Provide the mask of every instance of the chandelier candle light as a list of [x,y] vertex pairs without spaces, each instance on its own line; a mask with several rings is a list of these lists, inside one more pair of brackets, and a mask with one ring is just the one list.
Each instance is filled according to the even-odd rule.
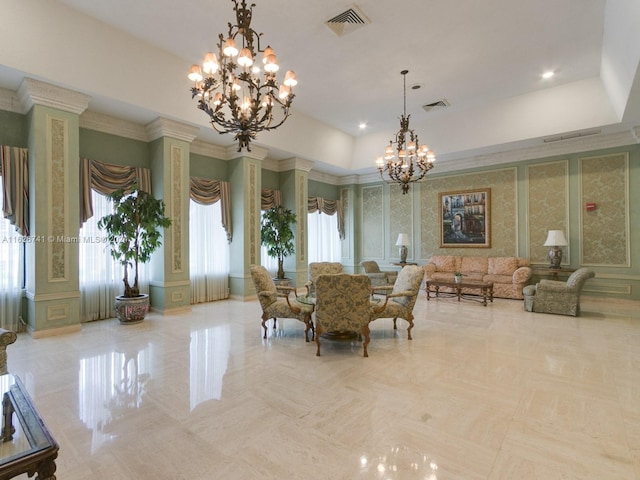
[[[382,179],[386,180],[383,175],[386,170],[389,178],[387,182],[401,184],[403,195],[409,192],[409,184],[421,181],[434,166],[435,156],[434,152],[428,148],[426,144],[419,145],[418,135],[409,126],[410,115],[406,115],[406,75],[409,70],[403,70],[404,94],[404,109],[400,121],[401,128],[396,134],[395,141],[391,140],[386,148],[384,156],[377,157],[376,163]],[[397,158],[393,148],[394,142],[396,146]]]
[[[218,51],[217,55],[212,52],[207,53],[201,66],[195,64],[191,66],[188,77],[195,85],[191,88],[192,98],[198,97],[197,107],[209,115],[211,124],[215,130],[222,134],[235,134],[235,138],[238,142],[238,153],[244,148],[251,152],[250,143],[260,131],[276,129],[283,124],[290,114],[289,110],[294,96],[291,88],[298,84],[295,73],[290,70],[286,72],[282,85],[278,85],[276,77],[279,67],[274,50],[268,45],[263,51],[260,47],[260,34],[256,33],[250,26],[254,4],[247,8],[246,1],[231,0],[234,4],[237,24],[228,23],[229,29],[226,39],[223,34],[219,34]],[[256,53],[262,53],[262,71],[255,61]]]

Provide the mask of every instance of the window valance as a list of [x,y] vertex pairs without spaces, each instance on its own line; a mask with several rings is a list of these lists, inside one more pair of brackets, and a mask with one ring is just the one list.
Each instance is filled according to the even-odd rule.
[[226,232],[228,242],[231,242],[232,238],[231,208],[230,203],[230,183],[223,181],[206,179],[195,177],[190,177],[190,198],[196,202],[203,205],[210,205],[219,201],[221,202],[222,224]]
[[136,181],[141,190],[151,193],[151,175],[149,169],[141,167],[132,167],[106,163],[96,160],[80,158],[80,225],[93,216],[93,208],[91,196],[91,188],[104,195],[108,195],[120,189],[129,189]]
[[265,211],[270,209],[276,206],[282,205],[282,194],[280,190],[262,189],[261,194],[261,210]]
[[342,202],[339,200],[330,200],[319,197],[308,197],[308,212],[311,213],[320,212],[329,215],[338,214],[338,219],[337,223],[340,240],[345,238],[344,223],[344,216]]

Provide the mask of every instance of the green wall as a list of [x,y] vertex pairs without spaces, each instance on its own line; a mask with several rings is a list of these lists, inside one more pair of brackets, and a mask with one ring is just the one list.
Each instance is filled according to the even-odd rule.
[[190,156],[190,176],[198,177],[213,180],[228,181],[227,162],[223,160],[212,158],[197,154],[191,153]]
[[338,200],[340,197],[340,187],[338,186],[312,180],[308,180],[308,195],[311,197],[319,197],[331,200]]
[[270,170],[262,169],[261,176],[262,185],[262,189],[272,190],[276,190],[280,189],[280,173],[276,172]]
[[87,129],[80,128],[80,157],[96,160],[103,162],[126,166],[150,168],[150,157],[149,144],[145,142]]
[[27,120],[26,116],[21,114],[0,110],[0,145],[19,147],[26,147],[28,135]]

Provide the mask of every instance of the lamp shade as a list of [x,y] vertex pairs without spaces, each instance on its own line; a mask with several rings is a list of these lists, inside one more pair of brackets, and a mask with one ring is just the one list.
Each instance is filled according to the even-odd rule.
[[410,245],[410,242],[408,234],[402,233],[401,232],[398,236],[395,246],[406,246]]
[[568,242],[567,241],[562,230],[549,230],[547,238],[543,246],[567,246]]

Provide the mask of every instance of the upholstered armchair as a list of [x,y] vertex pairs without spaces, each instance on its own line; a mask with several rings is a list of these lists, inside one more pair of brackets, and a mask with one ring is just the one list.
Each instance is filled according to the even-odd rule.
[[535,285],[528,285],[523,289],[524,299],[524,307],[526,311],[542,313],[547,313],[577,316],[580,314],[580,294],[584,284],[588,279],[595,276],[594,271],[586,268],[580,268],[570,275],[566,282],[544,279]]
[[393,271],[381,271],[377,262],[375,261],[362,261],[361,265],[365,273],[370,279],[372,287],[385,286],[393,285],[395,282],[399,272]]
[[0,329],[0,375],[8,373],[7,368],[7,355],[6,350],[7,346],[14,343],[17,339],[17,335],[15,332],[1,328]]
[[309,280],[305,284],[307,291],[307,295],[311,296],[315,294],[315,280],[321,275],[326,275],[343,273],[343,267],[341,263],[337,262],[313,262],[309,264]]
[[302,304],[295,301],[290,301],[290,293],[295,293],[295,288],[286,286],[276,286],[268,271],[263,266],[253,265],[250,268],[251,276],[255,287],[262,310],[262,326],[264,329],[264,334],[263,338],[267,339],[267,327],[266,322],[272,317],[274,321],[273,329],[276,329],[276,318],[293,318],[305,323],[305,341],[309,342],[308,331],[312,330],[312,340],[314,328],[312,322],[311,315],[313,311],[313,305]]
[[424,270],[421,266],[407,265],[399,273],[396,281],[391,292],[387,295],[382,309],[374,313],[372,320],[379,318],[393,318],[393,328],[397,329],[396,321],[398,317],[404,319],[409,323],[407,330],[409,340],[412,340],[411,331],[414,325],[413,309],[421,286],[424,275]]
[[364,357],[368,357],[367,346],[370,340],[369,322],[373,313],[373,307],[371,301],[371,284],[369,278],[365,275],[354,275],[343,273],[331,275],[320,275],[315,281],[316,294],[315,317],[315,339],[317,346],[316,356],[320,356],[321,340],[321,334],[327,332],[355,332],[363,337],[363,343]]

